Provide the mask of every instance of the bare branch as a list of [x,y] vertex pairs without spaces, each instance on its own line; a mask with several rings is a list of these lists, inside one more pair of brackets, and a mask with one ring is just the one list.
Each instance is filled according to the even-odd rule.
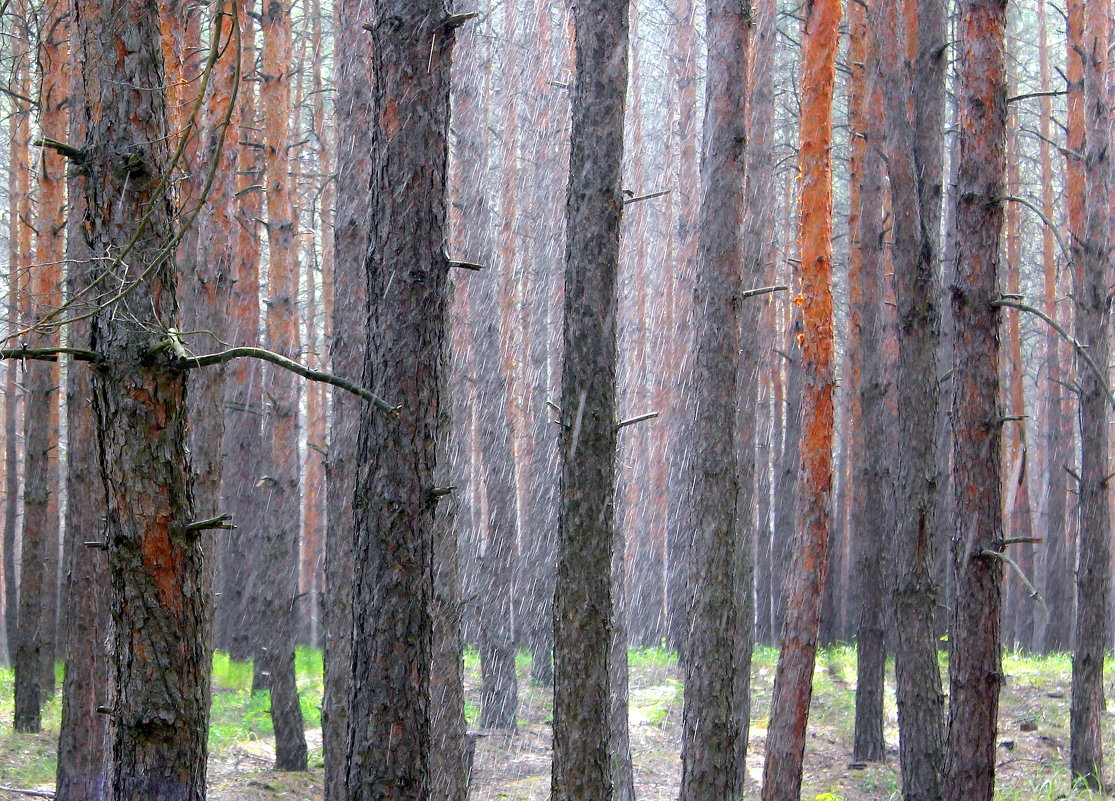
[[1048,606],[1036,588],[1025,574],[1021,567],[1012,559],[1001,552],[989,549],[985,549],[979,552],[983,556],[1000,560],[1012,568],[1029,592],[1029,597],[1038,601],[1048,616],[1049,613]]
[[660,415],[658,411],[644,414],[618,422],[616,425],[616,429],[618,430],[628,426],[656,418]]
[[788,291],[789,287],[786,285],[776,285],[772,286],[757,288],[746,290],[741,293],[741,299],[749,298],[771,293]]
[[82,349],[65,347],[31,348],[22,345],[20,348],[10,349],[0,349],[0,358],[9,359],[51,361],[57,361],[59,355],[68,355],[79,361],[85,361],[97,363],[105,361],[101,354]]
[[269,362],[310,380],[322,382],[341,388],[370,402],[377,408],[391,415],[397,415],[399,408],[391,404],[359,385],[328,373],[310,369],[279,354],[257,347],[237,347],[216,353],[175,359],[171,365],[179,369],[193,369],[225,363],[237,358],[254,358]]
[[230,514],[221,514],[214,517],[189,523],[185,527],[185,532],[194,532],[217,529],[233,530],[238,528],[229,521],[233,518]]

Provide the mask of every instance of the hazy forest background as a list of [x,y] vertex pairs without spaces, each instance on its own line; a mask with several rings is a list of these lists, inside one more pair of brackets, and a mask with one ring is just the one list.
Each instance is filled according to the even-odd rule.
[[589,799],[966,801],[1082,797],[1104,791],[1104,755],[1115,735],[1105,701],[1105,656],[1111,645],[1110,349],[1113,59],[1110,0],[748,0],[503,1],[389,0],[3,0],[0,6],[3,130],[3,449],[0,796],[75,799]]

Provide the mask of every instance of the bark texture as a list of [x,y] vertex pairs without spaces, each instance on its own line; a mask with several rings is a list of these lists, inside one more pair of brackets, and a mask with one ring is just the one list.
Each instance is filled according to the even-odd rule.
[[165,365],[166,352],[150,353],[163,331],[178,325],[171,196],[165,191],[170,162],[164,93],[149,89],[165,85],[157,12],[153,4],[131,0],[110,0],[73,6],[75,60],[82,65],[85,89],[79,100],[85,162],[80,181],[86,211],[81,232],[90,260],[80,266],[86,285],[111,265],[116,291],[112,305],[98,305],[91,319],[91,346],[105,358],[92,373],[99,457],[106,495],[108,559],[111,573],[115,699],[111,711],[116,730],[113,743],[114,801],[197,801],[204,799],[210,668],[207,570],[198,535],[187,528],[194,518],[186,443],[185,376]]
[[574,7],[576,58],[572,103],[572,126],[567,215],[564,352],[561,401],[562,461],[557,577],[554,608],[555,652],[553,798],[557,801],[586,801],[612,798],[614,764],[624,756],[613,752],[610,723],[613,601],[612,566],[615,533],[617,274],[623,197],[620,183],[623,149],[623,113],[627,87],[628,7],[626,0],[592,0]]
[[1006,0],[964,0],[961,5],[957,94],[959,98],[955,265],[951,281],[951,305],[956,332],[952,375],[953,487],[956,514],[952,536],[952,553],[957,585],[951,639],[950,692],[944,797],[950,801],[991,801],[994,789],[996,727],[1001,676],[999,624],[1003,562],[994,556],[1002,551],[1001,460],[1001,426],[999,366],[999,313],[993,303],[998,296],[1003,183],[1005,176],[1006,85],[1004,80]]
[[[747,68],[751,29],[750,3],[710,2],[706,15],[709,35],[697,280],[693,307],[699,311],[693,384],[699,400],[691,430],[694,441],[692,501],[694,516],[690,578],[690,624],[685,663],[681,800],[737,798],[742,791],[738,744],[746,738],[734,704],[737,676],[736,647],[741,638],[749,644],[751,622],[737,599],[737,574],[749,570],[748,531],[741,531],[740,511],[750,523],[750,509],[742,510],[739,438],[751,443],[752,431],[737,430],[737,407],[754,399],[741,396],[741,311],[743,282]],[[748,338],[755,336],[754,324],[746,332]]]
[[798,503],[799,538],[791,567],[787,614],[773,692],[762,788],[762,801],[790,801],[799,797],[822,593],[827,572],[832,482],[834,351],[832,295],[832,228],[831,117],[841,5],[833,0],[815,0],[807,5],[802,83],[800,230],[803,328],[801,366],[803,384],[801,458],[802,478]]
[[450,63],[453,40],[445,0],[425,0],[402,7],[379,0],[371,8],[372,89],[370,114],[372,167],[369,197],[372,227],[365,267],[369,305],[364,385],[400,406],[397,415],[387,416],[367,405],[361,410],[357,491],[355,497],[355,557],[361,568],[353,583],[353,686],[347,789],[350,801],[431,799],[431,688],[433,567],[437,506],[442,495],[435,487],[437,444],[448,398],[439,374],[445,363],[448,310],[448,264],[446,258],[446,175],[449,125]]

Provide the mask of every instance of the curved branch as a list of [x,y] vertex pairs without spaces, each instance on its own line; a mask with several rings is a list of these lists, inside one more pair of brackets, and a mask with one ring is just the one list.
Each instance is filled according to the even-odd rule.
[[377,408],[391,415],[396,415],[399,409],[368,390],[352,382],[331,374],[311,369],[281,355],[259,347],[235,347],[227,350],[211,354],[178,358],[172,361],[171,365],[179,369],[193,369],[225,363],[237,358],[254,358],[274,364],[305,378],[339,387],[371,403]]
[[1115,408],[1115,394],[1107,382],[1106,377],[1087,351],[1086,347],[1073,337],[1049,315],[1037,308],[1010,298],[1001,298],[992,302],[993,307],[1008,307],[1031,313],[1048,323],[1060,336],[1065,339],[1084,360],[1097,377],[1101,386],[1113,408]]

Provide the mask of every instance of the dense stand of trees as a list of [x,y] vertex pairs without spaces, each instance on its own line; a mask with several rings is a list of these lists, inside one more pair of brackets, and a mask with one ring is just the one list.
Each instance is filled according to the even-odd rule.
[[[817,646],[855,640],[859,662],[853,761],[884,760],[883,691],[888,651],[894,658],[903,798],[924,801],[992,798],[1002,648],[1073,652],[1069,773],[1083,787],[1103,786],[1103,668],[1110,627],[1110,379],[1112,6],[1104,0],[1016,0],[810,0],[806,3],[591,0],[566,7],[533,0],[458,9],[445,2],[13,1],[0,8],[7,141],[4,397],[3,647],[14,670],[14,728],[37,732],[58,659],[65,663],[57,798],[202,799],[213,647],[254,662],[254,689],[269,692],[278,769],[306,770],[307,746],[294,672],[296,643],[324,647],[323,738],[327,799],[467,798],[473,741],[465,733],[461,647],[480,652],[479,727],[514,731],[519,703],[515,654],[530,650],[532,680],[554,688],[553,798],[635,800],[627,725],[627,646],[666,646],[678,651],[684,678],[682,799],[737,798],[745,786],[753,643],[781,646],[764,754],[763,799],[798,798]],[[948,704],[939,665],[948,648]]]

